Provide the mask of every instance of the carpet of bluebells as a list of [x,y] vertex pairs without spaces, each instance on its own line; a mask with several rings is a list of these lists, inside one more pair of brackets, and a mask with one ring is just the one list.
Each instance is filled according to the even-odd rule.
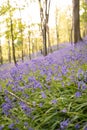
[[79,42],[76,46],[72,45],[68,45],[68,46],[52,53],[45,57],[42,56],[33,60],[24,62],[25,63],[19,63],[15,66],[12,64],[5,64],[0,67],[0,130],[87,130],[87,43],[86,39],[83,41]]

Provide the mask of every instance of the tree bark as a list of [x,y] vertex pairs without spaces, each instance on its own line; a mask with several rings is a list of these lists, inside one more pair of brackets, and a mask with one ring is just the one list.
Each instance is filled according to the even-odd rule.
[[11,52],[10,45],[10,41],[8,39],[8,58],[10,64],[11,62]]
[[76,43],[80,41],[81,40],[80,29],[80,20],[79,9],[79,5],[80,1],[78,0],[72,0],[73,4],[73,23],[74,37],[74,43]]
[[46,21],[44,24],[43,37],[43,53],[45,57],[47,54],[47,38],[46,31],[47,33],[46,26]]
[[48,53],[52,53],[52,50],[50,38],[49,26],[47,24],[47,29],[48,41]]
[[[40,11],[41,24],[41,28],[43,41],[43,55],[46,56],[47,54],[47,36],[48,36],[48,42],[49,42],[50,42],[49,38],[51,38],[49,36],[49,31],[48,33],[49,29],[47,32],[48,22],[49,16],[50,2],[52,0],[47,1],[47,0],[44,1],[44,5],[40,4],[42,3],[41,0],[37,0],[39,1]],[[49,44],[51,43],[48,43],[48,46]],[[45,9],[44,7],[45,5]],[[48,35],[47,35],[47,34],[48,34]]]
[[58,26],[58,9],[56,7],[56,13],[55,20],[56,28],[56,32],[57,44],[57,49],[59,49],[59,39]]
[[12,45],[13,56],[13,60],[16,66],[16,61],[15,50],[14,41],[13,28],[12,18],[10,16],[10,21],[11,29],[11,33]]
[[[22,48],[21,53],[22,61],[24,61],[24,54],[23,41],[23,31],[22,26],[20,27],[22,28],[19,28],[21,35],[21,40]],[[19,7],[20,19],[20,25],[23,25],[22,24],[21,17],[21,9]]]
[[30,61],[31,59],[30,46],[31,42],[30,35],[30,28],[29,26],[28,37],[28,44],[29,42],[28,48],[28,50]]

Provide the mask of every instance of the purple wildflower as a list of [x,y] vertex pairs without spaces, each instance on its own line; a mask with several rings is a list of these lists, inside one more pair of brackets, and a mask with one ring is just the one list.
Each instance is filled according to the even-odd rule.
[[41,83],[37,81],[35,81],[34,86],[34,88],[38,88],[42,89]]
[[51,76],[48,75],[46,79],[46,81],[47,83],[51,81]]
[[83,84],[82,86],[82,90],[86,90],[87,88],[86,84]]
[[46,98],[46,96],[44,92],[41,92],[41,94],[42,98]]
[[76,130],[78,130],[80,127],[80,125],[78,124],[75,125]]
[[33,128],[29,128],[28,130],[33,130]]
[[77,76],[78,74],[77,78],[78,76],[78,80],[81,81],[83,78],[84,73],[83,70],[79,69],[78,72]]
[[61,112],[66,113],[67,111],[65,107]]
[[39,106],[42,107],[43,105],[43,103],[40,103]]
[[81,89],[81,86],[85,83],[83,81],[79,81],[78,84],[78,89]]
[[62,74],[65,75],[67,72],[67,67],[66,66],[62,66],[61,70],[62,68],[61,72],[62,70]]
[[20,102],[20,105],[22,109],[25,113],[25,114],[29,116],[31,113],[31,108],[28,107],[24,102]]
[[4,126],[0,126],[0,130],[3,130]]
[[84,75],[84,77],[83,81],[87,84],[87,70]]
[[81,91],[80,93],[79,91],[75,93],[76,98],[77,97],[81,97]]
[[85,127],[84,130],[87,130],[87,127]]
[[24,126],[27,127],[28,127],[28,122],[24,122]]
[[51,102],[53,103],[51,104],[56,104],[57,102],[56,98],[55,100],[54,98]]
[[2,104],[2,112],[7,115],[11,114],[10,113],[10,109],[12,109],[12,104],[11,100],[7,97],[5,97],[5,100],[6,102]]
[[12,130],[14,129],[14,124],[13,123],[9,125],[8,128],[10,128]]
[[61,129],[65,129],[68,125],[69,123],[69,119],[68,119],[66,120],[65,120],[60,123],[60,127]]

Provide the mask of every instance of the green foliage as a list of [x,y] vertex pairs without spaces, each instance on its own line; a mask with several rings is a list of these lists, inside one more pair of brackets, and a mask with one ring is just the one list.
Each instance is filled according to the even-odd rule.
[[86,23],[87,21],[87,3],[86,3],[83,1],[82,0],[81,6],[82,7],[80,7],[82,12],[81,15],[81,22]]
[[[9,125],[14,123],[13,127],[14,129],[18,128],[23,130],[27,130],[31,127],[35,130],[55,130],[59,129],[66,130],[76,130],[76,126],[79,125],[80,129],[80,130],[84,130],[86,126],[87,116],[87,114],[85,114],[87,110],[87,76],[87,63],[85,63],[81,64],[79,60],[71,60],[71,61],[67,63],[67,62],[64,58],[64,66],[68,69],[64,75],[63,72],[60,78],[61,79],[55,79],[55,77],[57,73],[52,74],[51,80],[46,74],[42,75],[40,70],[39,69],[40,67],[44,67],[44,65],[43,65],[39,67],[36,62],[34,65],[32,69],[31,68],[27,74],[20,75],[22,74],[21,70],[23,69],[19,68],[17,73],[17,68],[13,69],[13,70],[16,75],[13,75],[13,80],[11,77],[10,82],[6,87],[3,83],[3,81],[1,81],[1,85],[8,90],[7,91],[1,90],[0,95],[0,103],[2,107],[2,104],[11,101],[12,108],[8,111],[11,113],[6,116],[3,112],[2,114],[2,108],[0,108],[0,115],[2,115],[0,118],[0,123],[3,127],[4,126],[3,130],[9,130]],[[55,70],[55,68],[58,67],[58,74],[62,72],[62,68],[60,65],[59,67],[55,65],[57,64],[50,65],[50,64],[46,66],[45,65],[44,72],[52,70],[56,71]],[[62,123],[66,122],[65,123],[67,124],[63,126]],[[28,65],[32,66],[32,63]],[[63,129],[59,127],[64,127]],[[33,82],[30,81],[33,79]],[[71,55],[73,54],[71,51]],[[26,70],[26,66],[24,69]],[[78,85],[82,83],[82,85]],[[75,55],[74,57],[71,58],[75,58]],[[37,87],[40,86],[41,84],[41,87]],[[36,83],[38,82],[39,84]]]
[[81,31],[83,36],[86,36],[87,32],[87,3],[82,0],[81,2],[80,9],[80,17],[81,27]]

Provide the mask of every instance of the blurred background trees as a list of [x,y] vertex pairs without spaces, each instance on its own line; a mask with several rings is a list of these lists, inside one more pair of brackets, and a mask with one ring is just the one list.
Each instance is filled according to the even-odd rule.
[[[54,2],[50,0],[49,1],[45,0],[22,0],[21,4],[19,0],[3,0],[3,1],[0,7],[0,63],[6,62],[9,61],[10,63],[14,61],[15,65],[18,60],[26,60],[27,58],[31,59],[37,56],[41,56],[43,52],[44,56],[51,52],[60,48],[62,43],[70,42],[68,43],[78,42],[79,39],[77,38],[76,34],[78,34],[76,30],[78,25],[81,35],[80,33],[80,38],[86,36],[87,34],[87,2],[84,0],[76,0],[79,2],[78,4],[79,10],[78,14],[79,18],[79,25],[78,23],[74,29],[74,19],[75,17],[73,13],[73,8],[76,11],[74,8],[73,3],[75,0],[70,0],[72,4],[67,4],[67,6],[60,6],[61,1],[64,2],[63,0],[54,0]],[[75,42],[75,35],[77,39]]]

